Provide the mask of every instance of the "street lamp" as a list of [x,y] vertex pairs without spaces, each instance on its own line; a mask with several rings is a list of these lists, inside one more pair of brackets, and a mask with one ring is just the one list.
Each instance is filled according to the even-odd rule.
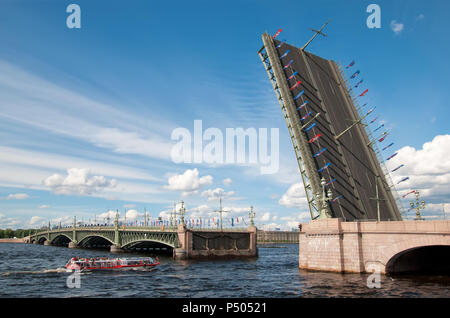
[[421,217],[420,210],[425,208],[425,202],[423,199],[420,203],[419,200],[419,191],[415,191],[416,201],[414,202],[410,202],[411,209],[416,209],[416,216],[415,220],[425,220]]
[[331,218],[329,211],[328,201],[332,201],[332,193],[331,188],[329,188],[326,194],[325,189],[326,182],[324,178],[323,176],[321,180],[322,191],[322,195],[321,197],[320,193],[316,193],[316,199],[318,204],[319,210],[319,219],[327,218]]
[[249,216],[251,224],[251,226],[254,226],[254,218],[256,214],[253,210],[253,206],[251,206],[250,209]]

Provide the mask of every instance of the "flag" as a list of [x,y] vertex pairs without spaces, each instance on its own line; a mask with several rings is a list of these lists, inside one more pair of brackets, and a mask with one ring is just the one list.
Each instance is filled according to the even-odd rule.
[[366,116],[372,113],[376,107],[374,107],[368,111],[366,115]]
[[299,110],[305,106],[306,106],[306,104],[310,103],[307,101],[305,101],[301,106],[297,107],[297,110]]
[[331,163],[327,163],[327,164],[323,166],[323,167],[318,170],[318,172],[321,172],[328,168],[328,167],[332,165]]
[[[291,91],[297,87],[301,84],[301,81],[299,81],[295,83],[290,89]],[[302,93],[301,91],[301,94],[297,95],[294,99],[295,100],[299,97],[300,97]]]
[[359,97],[363,97],[368,91],[368,90],[367,88],[364,92],[359,95]]
[[351,79],[355,78],[359,73],[360,75],[360,71],[359,70],[357,71],[350,77]]
[[314,123],[309,126],[310,127],[305,128],[304,132],[305,131],[306,132],[310,130],[317,125],[315,124],[317,123]]
[[415,190],[413,190],[409,192],[402,196],[402,198],[404,198],[408,195],[412,193],[415,193]]
[[368,104],[366,102],[364,105],[361,106],[364,107]]
[[293,78],[295,78],[293,77],[299,73],[296,71],[287,79],[290,80]]
[[290,50],[287,50],[284,54],[280,56],[280,60],[281,59],[285,57],[289,54]]
[[395,153],[386,159],[387,161],[395,157],[398,153]]
[[291,61],[286,65],[282,68],[285,69],[289,67],[289,65],[290,67],[293,62],[293,60],[289,60]]
[[334,182],[335,180],[336,182],[336,178],[333,179],[324,185],[327,186]]
[[409,177],[406,177],[402,179],[396,184],[399,184],[408,180],[409,180]]
[[282,45],[286,43],[284,39],[281,43],[276,46],[276,48],[280,48]]
[[393,143],[390,144],[382,149],[383,151],[387,149],[393,145],[395,144]]
[[234,227],[234,220],[235,219],[231,218],[231,226]]
[[309,112],[304,116],[300,119],[303,121],[304,120],[312,114],[312,111]]
[[391,171],[392,172],[394,172],[398,170],[404,166],[404,164],[401,164],[401,165]]
[[[296,100],[304,94],[304,90],[301,91],[301,92],[294,97],[294,100]],[[301,82],[300,80],[299,82]]]
[[373,131],[375,132],[382,128],[383,126],[384,128],[384,124],[383,124],[376,129]]
[[370,122],[370,123],[374,123],[378,118],[378,115],[376,118],[371,121]]
[[346,69],[350,68],[351,67],[355,64],[355,61],[352,61],[347,67],[346,65]]
[[311,143],[315,141],[321,137],[322,136],[319,132],[319,134],[315,135],[315,136],[307,142]]
[[361,83],[363,83],[363,80],[360,80],[354,87],[354,88],[358,88]]
[[343,197],[343,195],[339,195],[339,196],[332,200],[332,202],[335,202],[339,199]]
[[279,29],[273,37],[275,39],[282,31],[282,29]]
[[386,134],[385,136],[381,138],[377,141],[382,142],[383,142],[387,136]]
[[328,149],[324,148],[323,149],[316,153],[313,157],[317,157],[321,155],[321,154],[327,150]]

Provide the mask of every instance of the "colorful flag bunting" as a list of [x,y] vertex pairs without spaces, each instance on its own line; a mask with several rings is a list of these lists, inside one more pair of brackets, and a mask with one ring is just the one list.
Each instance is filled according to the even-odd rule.
[[413,190],[409,192],[402,196],[402,198],[404,198],[408,195],[412,193],[415,193],[415,190]]
[[[297,87],[301,84],[301,81],[299,81],[295,83],[290,89],[291,91]],[[299,97],[301,97],[299,96],[295,98],[294,99],[294,100]]]
[[310,127],[305,128],[304,132],[305,131],[306,132],[310,130],[317,125],[315,124],[317,123],[314,123],[309,126]]
[[336,178],[333,179],[324,185],[327,186],[331,184],[336,181]]
[[355,78],[359,73],[360,75],[360,71],[359,70],[357,71],[350,77],[351,79]]
[[339,196],[332,200],[332,202],[335,202],[339,199],[343,197],[343,195],[339,195]]
[[289,54],[290,50],[287,50],[284,54],[280,56],[280,60],[281,59],[285,57]]
[[369,90],[367,88],[364,92],[359,95],[359,97],[363,97]]
[[409,180],[409,177],[406,177],[402,179],[396,184],[399,184],[408,180]]
[[363,80],[360,80],[354,87],[354,88],[358,88],[360,84],[364,83],[363,82]]
[[304,90],[303,89],[300,93],[299,91],[299,95],[298,93],[294,98],[294,100],[296,100],[304,94]]
[[327,150],[328,149],[324,148],[323,149],[316,153],[313,157],[317,157],[321,155],[321,154]]
[[323,167],[318,170],[318,172],[321,172],[328,168],[328,167],[332,165],[331,163],[327,163],[327,164],[323,166]]
[[282,31],[282,29],[279,29],[273,37],[275,39]]
[[395,153],[386,159],[387,161],[395,157],[398,153]]
[[382,149],[383,151],[387,149],[393,145],[395,144],[393,143],[390,144]]
[[321,137],[322,136],[320,133],[318,134],[308,141],[310,143],[314,142],[315,141]]
[[288,80],[291,80],[293,78],[295,78],[293,77],[299,73],[296,71],[289,77],[288,76]]
[[355,61],[352,61],[347,67],[346,65],[346,69],[350,68],[351,67],[355,64]]
[[283,69],[285,69],[289,67],[290,67],[293,62],[293,60],[290,60],[288,64],[283,67]]
[[401,165],[391,171],[392,172],[394,172],[398,170],[404,166],[404,164],[401,164]]
[[284,39],[281,43],[276,46],[276,48],[279,48],[286,43]]
[[309,112],[304,116],[301,118],[302,121],[309,117],[312,113],[312,111]]

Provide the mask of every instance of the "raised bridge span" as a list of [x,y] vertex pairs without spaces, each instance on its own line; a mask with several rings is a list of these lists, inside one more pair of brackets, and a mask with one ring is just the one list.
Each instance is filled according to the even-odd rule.
[[254,225],[244,229],[232,230],[189,229],[182,225],[175,227],[120,227],[116,224],[115,226],[105,227],[94,226],[90,227],[66,227],[52,230],[48,229],[31,235],[24,240],[28,243],[61,246],[72,248],[109,248],[111,252],[121,252],[129,250],[147,251],[173,253],[174,258],[181,259],[209,258],[220,257],[257,257],[256,236],[257,230]]

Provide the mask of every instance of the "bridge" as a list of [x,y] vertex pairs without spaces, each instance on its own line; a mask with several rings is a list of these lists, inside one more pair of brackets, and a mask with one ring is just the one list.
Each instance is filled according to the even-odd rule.
[[256,236],[257,230],[255,226],[251,225],[247,228],[234,230],[188,229],[183,223],[177,226],[167,227],[163,225],[159,227],[120,227],[116,217],[114,226],[76,226],[76,222],[70,227],[61,227],[57,229],[47,229],[33,234],[25,239],[26,243],[61,246],[72,248],[109,248],[111,252],[124,252],[132,250],[139,251],[149,251],[157,253],[172,253],[174,258],[179,259],[211,258],[220,257],[254,257],[258,255],[256,244]]
[[367,222],[356,221],[352,222],[346,222],[338,218],[314,220],[306,224],[300,224],[299,263],[299,268],[303,269],[340,272],[369,272],[377,271],[383,274],[394,274],[410,272],[450,272],[450,220],[439,220],[431,221],[419,220]]

